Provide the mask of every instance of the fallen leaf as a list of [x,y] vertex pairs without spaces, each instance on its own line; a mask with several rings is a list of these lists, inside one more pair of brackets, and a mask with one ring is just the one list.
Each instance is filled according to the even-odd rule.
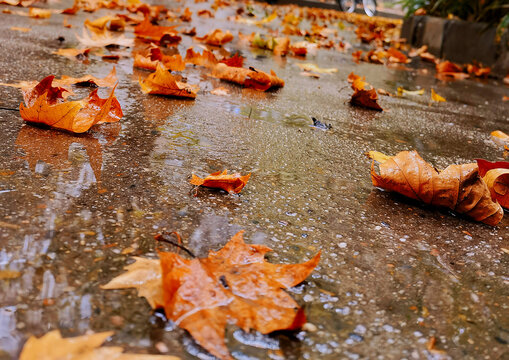
[[80,4],[80,0],[74,0],[73,6],[70,8],[63,9],[61,13],[64,14],[70,15],[74,15],[78,12],[81,7]]
[[365,79],[365,77],[361,77],[361,76],[354,74],[356,73],[351,72],[348,76],[347,80],[349,83],[353,83],[354,81],[359,79],[364,81]]
[[234,55],[229,58],[226,58],[220,61],[220,62],[232,67],[243,67],[244,57],[240,56],[239,53],[235,53]]
[[108,359],[123,360],[178,360],[179,358],[173,356],[163,355],[127,354],[123,354],[123,348],[118,346],[102,347],[100,346],[115,333],[113,331],[91,334],[76,337],[66,338],[62,338],[59,330],[54,330],[38,338],[31,336],[24,345],[20,355],[19,360],[100,360]]
[[136,263],[128,266],[128,272],[114,279],[102,288],[115,289],[135,287],[140,291],[139,295],[147,297],[153,308],[160,307],[159,302],[163,298],[166,316],[182,328],[187,330],[199,344],[220,359],[232,359],[224,342],[225,325],[234,324],[246,331],[253,329],[265,334],[280,330],[292,330],[300,328],[306,322],[303,310],[283,289],[293,287],[305,280],[319,262],[320,253],[305,263],[297,264],[272,264],[264,261],[264,255],[272,249],[265,246],[244,244],[242,231],[234,236],[222,249],[216,252],[210,250],[208,258],[196,258],[188,260],[173,252],[159,252],[160,260],[152,260],[136,258]]
[[10,28],[10,30],[24,32],[30,32],[31,30],[31,28],[20,27],[16,27],[14,26]]
[[13,270],[0,270],[0,280],[10,280],[18,278],[21,276],[21,272]]
[[125,27],[125,20],[117,16],[106,15],[97,19],[93,21],[86,19],[84,22],[84,26],[89,30],[97,34],[101,34],[107,30],[114,31],[124,31]]
[[290,38],[288,37],[279,37],[277,38],[276,39],[276,44],[273,49],[273,51],[274,55],[281,56],[286,56],[290,50]]
[[393,47],[391,47],[387,50],[388,60],[389,62],[394,63],[409,63],[412,61],[411,60],[407,58],[407,56],[398,50]]
[[105,285],[101,286],[102,289],[113,289],[136,288],[140,297],[145,297],[153,309],[164,307],[162,284],[161,266],[159,260],[147,259],[139,257],[134,257],[135,262],[125,267],[127,272],[113,279]]
[[229,90],[226,88],[222,87],[218,87],[210,91],[211,94],[219,96],[224,96],[229,95]]
[[184,22],[190,22],[192,19],[192,11],[187,7],[186,7],[183,13],[180,17],[180,21],[181,20]]
[[72,48],[68,48],[66,49],[58,49],[57,51],[53,51],[52,54],[54,54],[67,57],[72,59],[83,60],[87,59],[89,54],[90,50],[89,48],[81,49]]
[[301,70],[306,71],[319,73],[324,74],[330,74],[335,73],[339,70],[336,68],[321,68],[314,64],[310,63],[303,63],[301,64],[296,64]]
[[139,82],[143,92],[150,94],[164,95],[168,96],[190,98],[194,99],[199,89],[198,85],[192,85],[177,81],[169,71],[162,65],[158,64],[155,72],[151,74],[144,80],[140,80]]
[[174,71],[183,71],[185,68],[185,63],[180,54],[177,54],[170,56],[163,54],[160,48],[153,44],[143,55],[139,53],[135,54],[133,66],[139,68],[151,70],[156,70],[158,63],[162,63],[167,69]]
[[238,173],[228,175],[226,170],[222,171],[224,172],[219,171],[211,174],[204,178],[205,179],[200,178],[193,174],[190,183],[197,186],[203,186],[213,188],[219,188],[224,190],[230,193],[239,193],[246,184],[252,174],[242,176]]
[[320,74],[304,71],[303,71],[299,73],[299,75],[307,77],[312,77],[310,78],[318,79],[320,78]]
[[509,144],[509,135],[499,130],[498,130],[491,132],[491,136],[493,141],[499,145],[503,146]]
[[191,36],[195,36],[196,34],[196,28],[194,27],[192,28],[187,28],[182,30],[181,33],[184,35]]
[[509,96],[504,95],[502,98],[502,101],[509,101]]
[[202,54],[194,52],[193,48],[189,48],[186,53],[186,56],[184,60],[186,64],[188,63],[200,66],[204,66],[210,68],[215,66],[218,62],[217,58],[215,57],[213,53],[207,50],[203,50]]
[[437,102],[446,102],[446,99],[435,92],[433,88],[431,90],[431,100]]
[[196,40],[203,42],[207,44],[217,46],[221,46],[227,43],[232,41],[234,37],[233,36],[229,31],[224,32],[220,29],[215,29],[206,35],[202,37],[195,37]]
[[428,46],[426,45],[424,45],[417,49],[413,49],[408,53],[409,57],[415,57],[421,55],[423,53],[427,52],[428,48]]
[[448,208],[458,213],[463,214],[475,220],[494,226],[500,222],[503,216],[503,208],[497,203],[492,201],[490,191],[480,175],[477,164],[451,165],[442,171],[438,171],[428,163],[423,160],[416,151],[404,151],[385,160],[378,158],[379,166],[379,175],[375,170],[375,161],[373,160],[371,167],[371,178],[374,186],[399,193],[407,197],[418,200],[431,205]]
[[61,93],[67,90],[53,87],[52,84],[54,76],[50,75],[44,79],[30,91],[24,91],[24,101],[26,105],[20,103],[20,115],[25,121],[45,124],[55,128],[63,129],[76,133],[81,133],[86,131],[96,124],[100,124],[106,122],[118,122],[123,115],[120,105],[114,95],[115,88],[113,88],[108,98],[104,99],[99,98],[97,94],[97,89],[91,92],[87,98],[77,101],[65,101]]
[[92,33],[92,37],[89,33],[85,28],[83,28],[82,37],[76,34],[77,39],[84,45],[88,47],[105,47],[111,45],[115,45],[128,47],[132,47],[134,44],[134,40],[130,38],[127,38],[123,35],[115,36],[112,32],[106,31],[99,35],[99,34]]
[[200,9],[197,13],[198,16],[208,18],[214,18],[214,14],[209,10],[205,9],[201,10]]
[[489,67],[485,67],[479,66],[475,64],[468,64],[467,67],[467,72],[477,77],[484,77],[482,78],[488,77],[491,72],[491,68]]
[[464,73],[462,68],[455,64],[449,61],[444,61],[436,64],[437,77],[440,79],[444,79],[451,78],[459,80],[468,78],[469,76],[468,74]]
[[405,88],[399,87],[397,89],[397,96],[402,97],[400,96],[407,95],[415,96],[417,95],[419,96],[424,94],[425,90],[426,89],[412,90],[414,91],[403,89]]
[[366,86],[371,86],[362,80],[352,73],[351,79],[355,78],[351,86],[354,91],[350,100],[350,104],[370,109],[380,111],[384,111],[377,102],[378,96],[374,88],[366,89]]
[[161,26],[153,25],[148,17],[145,17],[144,21],[134,28],[134,32],[135,36],[146,41],[156,42],[157,44],[164,45],[175,46],[179,44],[182,39],[178,34],[177,30],[175,30],[176,26]]
[[384,89],[379,88],[378,90],[377,88],[377,93],[384,96],[394,96],[393,94],[388,91]]
[[85,75],[79,78],[75,78],[63,75],[61,79],[54,79],[52,85],[58,87],[63,87],[75,84],[84,85],[93,85],[99,87],[114,87],[117,82],[116,69],[114,66],[111,71],[108,75],[101,79],[91,75]]
[[29,14],[28,12],[29,17],[37,19],[46,19],[51,17],[51,11],[49,10],[37,8],[30,7],[29,10]]
[[227,66],[226,64],[218,63],[213,69],[211,76],[223,80],[232,82],[247,87],[262,91],[270,90],[270,88],[283,87],[284,85],[284,81],[278,77],[273,71],[269,74],[251,67],[249,69]]

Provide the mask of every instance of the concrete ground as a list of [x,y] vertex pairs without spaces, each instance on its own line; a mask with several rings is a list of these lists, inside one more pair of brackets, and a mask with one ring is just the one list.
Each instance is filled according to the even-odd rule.
[[[28,336],[59,328],[65,336],[81,335],[88,331],[116,330],[112,342],[133,351],[157,353],[166,346],[169,353],[185,359],[211,359],[183,330],[162,320],[134,290],[103,291],[98,287],[121,273],[131,256],[156,257],[154,235],[163,230],[179,232],[188,248],[201,255],[224,244],[238,229],[245,229],[247,242],[263,243],[275,250],[267,256],[270,262],[302,262],[322,250],[321,264],[306,281],[289,292],[305,309],[312,327],[293,336],[247,334],[232,326],[227,329],[228,347],[237,359],[509,359],[509,253],[508,215],[494,228],[372,188],[366,151],[375,150],[390,154],[413,148],[438,168],[479,158],[502,160],[502,149],[489,139],[491,130],[509,131],[508,105],[500,100],[509,90],[494,79],[442,82],[434,78],[434,70],[426,64],[411,64],[408,69],[353,62],[350,54],[323,49],[303,60],[291,57],[283,58],[233,42],[224,47],[230,51],[239,50],[246,58],[246,64],[266,71],[273,69],[287,83],[283,89],[263,94],[207,77],[207,69],[189,67],[184,73],[187,81],[201,88],[195,101],[146,95],[139,90],[138,77],[143,73],[132,69],[132,58],[124,58],[113,64],[93,55],[88,64],[51,54],[59,48],[79,46],[74,33],[80,33],[86,17],[94,19],[107,13],[100,11],[67,18],[73,28],[63,28],[63,15],[55,14],[47,21],[10,14],[0,13],[0,83],[43,79],[47,74],[103,77],[116,65],[119,81],[116,92],[125,116],[118,124],[96,126],[89,132],[78,136],[25,124],[16,110],[23,99],[18,89],[0,86],[0,270],[20,271],[20,277],[0,280],[0,359],[15,359]],[[349,106],[351,91],[346,80],[351,71],[364,76],[373,86],[395,92],[397,87],[434,89],[448,101],[430,106],[428,96],[382,97],[379,102],[387,110],[380,113]],[[192,173],[202,176],[223,169],[253,174],[240,196],[200,188],[196,197],[188,181]],[[195,18],[198,35],[217,28],[246,33],[262,29],[225,20],[236,8],[219,9],[215,19]],[[301,76],[297,63],[312,62],[323,68],[337,67],[338,72],[315,79]],[[333,126],[328,132],[310,126],[312,116]],[[229,96],[215,96],[208,92],[220,85],[230,89]],[[351,30],[339,31],[355,48],[359,47]],[[187,36],[178,48],[181,54],[195,42]],[[192,10],[209,7],[210,3],[188,3]],[[10,30],[13,26],[32,28],[28,33]],[[67,1],[50,6],[62,9],[72,4]]]

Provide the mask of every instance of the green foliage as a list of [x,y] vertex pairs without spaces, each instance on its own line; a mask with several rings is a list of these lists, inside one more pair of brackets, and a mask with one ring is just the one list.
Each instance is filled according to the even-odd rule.
[[500,30],[508,29],[509,23],[509,4],[507,0],[401,0],[400,2],[407,13],[407,16],[412,15],[416,10],[421,8],[425,10],[427,15],[442,17],[447,17],[452,16],[464,20],[479,22],[487,22],[493,24],[498,24]]

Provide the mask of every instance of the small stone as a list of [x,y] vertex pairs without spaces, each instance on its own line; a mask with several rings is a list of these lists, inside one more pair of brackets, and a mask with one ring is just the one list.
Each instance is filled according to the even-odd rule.
[[167,353],[169,350],[167,346],[162,342],[158,342],[155,344],[155,348],[161,353]]

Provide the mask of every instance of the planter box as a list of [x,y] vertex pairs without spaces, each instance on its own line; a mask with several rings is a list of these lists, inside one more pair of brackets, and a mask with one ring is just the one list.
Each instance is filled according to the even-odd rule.
[[430,54],[458,63],[470,63],[477,61],[487,66],[491,66],[494,74],[500,76],[505,76],[509,69],[508,32],[503,36],[500,42],[495,41],[496,28],[485,23],[476,23],[459,20],[451,20],[428,16],[415,16],[405,19],[401,32],[401,37],[407,39],[408,43],[416,47],[428,45]]

